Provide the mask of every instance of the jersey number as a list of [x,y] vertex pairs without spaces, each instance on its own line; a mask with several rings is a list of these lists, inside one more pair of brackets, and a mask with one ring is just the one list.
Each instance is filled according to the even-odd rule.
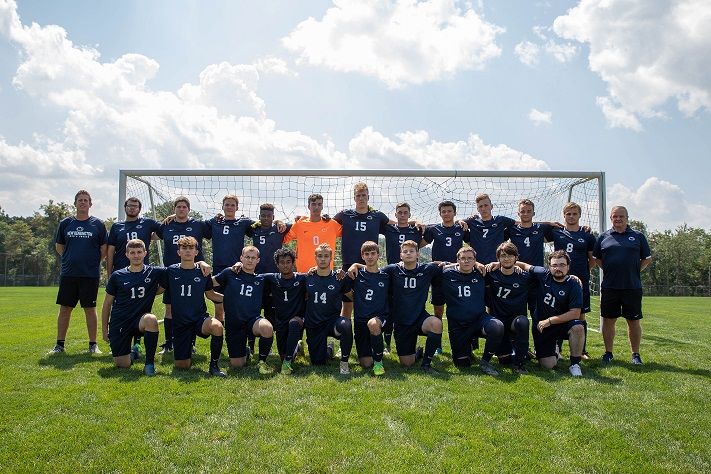
[[487,235],[489,231],[490,230],[486,228],[484,229],[483,230],[483,237],[484,239],[487,238]]
[[573,243],[567,243],[566,248],[566,252],[568,253],[572,253],[573,251]]
[[355,224],[355,230],[358,231],[366,231],[366,222],[364,221],[356,221]]
[[312,239],[312,241],[314,246],[318,246],[320,244],[320,240],[318,235],[314,235]]
[[555,307],[556,298],[550,293],[547,293],[543,300],[545,304],[546,304],[552,307]]
[[467,297],[471,296],[470,286],[459,286],[458,288],[459,292],[458,297]]
[[137,232],[127,232],[126,234],[127,240],[137,239],[138,237],[138,236]]
[[225,225],[224,227],[223,225],[223,235],[228,235],[229,233],[229,226]]
[[253,288],[251,285],[248,285],[242,284],[240,290],[240,295],[251,297]]
[[530,247],[530,238],[528,237],[526,237],[523,242],[525,243],[526,247]]
[[172,243],[173,245],[177,245],[178,241],[182,238],[186,236],[184,235],[174,235],[173,238]]
[[412,289],[416,288],[416,285],[417,281],[415,277],[406,277],[404,281],[404,288],[412,288]]
[[134,299],[139,298],[139,299],[144,297],[145,295],[145,288],[143,287],[134,288],[136,287],[132,288],[131,289],[131,298]]
[[366,300],[371,301],[372,301],[373,294],[373,290],[372,289],[368,289],[366,292],[365,297]]
[[[191,295],[191,284],[187,285],[181,285],[181,295],[179,296],[186,296],[190,297]],[[186,293],[186,289],[187,287],[187,291]]]
[[260,245],[264,245],[266,242],[266,237],[262,235],[262,236],[259,237],[259,241]]
[[319,303],[326,304],[327,302],[327,296],[325,292],[323,293],[315,292],[314,295],[314,303]]
[[452,238],[450,237],[446,237],[445,240],[445,246],[450,247],[452,246]]
[[406,237],[405,234],[399,234],[398,239],[400,244],[402,244],[405,240]]
[[499,297],[503,299],[506,299],[510,293],[511,291],[510,289],[499,287],[497,294],[497,297]]

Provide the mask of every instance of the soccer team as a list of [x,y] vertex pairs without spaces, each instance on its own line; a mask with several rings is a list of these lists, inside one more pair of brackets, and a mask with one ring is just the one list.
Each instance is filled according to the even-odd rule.
[[[394,220],[369,206],[368,185],[359,182],[353,189],[355,207],[337,213],[332,219],[322,215],[323,197],[317,193],[307,197],[309,215],[289,225],[274,219],[274,205],[261,204],[258,220],[236,216],[240,201],[234,194],[223,197],[221,214],[204,222],[191,217],[189,199],[179,196],[173,203],[174,214],[162,223],[140,216],[142,202],[132,197],[125,201],[126,221],[114,223],[108,235],[102,221],[90,215],[91,197],[84,189],[75,194],[76,215],[62,220],[56,233],[56,248],[61,257],[57,341],[51,353],[62,353],[71,314],[78,301],[86,313],[90,353],[98,353],[96,304],[101,260],[106,258],[109,276],[102,312],[102,337],[109,343],[116,367],[129,367],[140,355],[139,337],[144,337],[146,375],[154,375],[159,322],[151,310],[155,296],[162,293],[165,305],[163,354],[173,352],[176,368],[189,368],[197,339],[211,337],[209,375],[225,377],[219,363],[224,342],[232,368],[247,366],[259,337],[257,366],[262,375],[273,372],[266,362],[275,336],[283,374],[291,374],[293,360],[300,351],[304,330],[311,364],[323,364],[336,355],[330,338],[340,339],[340,374],[350,373],[349,361],[354,342],[359,364],[377,376],[384,375],[383,356],[389,354],[393,335],[399,362],[409,368],[419,360],[423,371],[433,371],[432,361],[440,351],[445,313],[453,363],[458,367],[470,367],[480,338],[486,339],[478,365],[485,374],[499,375],[492,359],[520,374],[526,374],[526,361],[535,357],[543,368],[556,367],[564,339],[569,341],[571,375],[582,376],[580,361],[589,357],[586,351],[587,325],[585,316],[590,310],[590,270],[598,264],[603,272],[600,307],[605,351],[601,363],[611,364],[616,320],[622,315],[627,321],[633,364],[642,364],[639,348],[641,338],[642,296],[640,273],[652,260],[646,237],[628,226],[628,212],[622,205],[611,208],[611,228],[596,238],[580,223],[581,207],[572,201],[563,207],[564,224],[533,221],[536,206],[526,198],[518,203],[518,220],[492,214],[493,204],[487,194],[476,195],[477,215],[456,221],[456,206],[451,200],[438,203],[440,223],[424,225],[412,219],[408,203],[397,203]],[[165,267],[148,265],[148,251],[151,240],[161,240]],[[202,239],[212,239],[212,267],[203,261]],[[342,269],[332,270],[337,238],[341,239]],[[419,248],[432,243],[432,262],[420,263]],[[384,235],[387,265],[380,268],[379,235]],[[544,242],[552,242],[554,247],[544,268]],[[215,319],[208,314],[205,297],[215,302]],[[435,314],[425,311],[428,294]],[[296,240],[296,252],[282,244]],[[533,339],[535,351],[529,350],[529,332]],[[418,346],[418,336],[426,337],[423,348]],[[245,236],[251,237],[253,245],[245,246]]]

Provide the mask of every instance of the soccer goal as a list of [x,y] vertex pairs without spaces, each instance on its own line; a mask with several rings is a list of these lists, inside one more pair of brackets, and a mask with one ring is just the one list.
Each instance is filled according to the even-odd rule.
[[[160,220],[172,210],[172,200],[181,195],[190,198],[192,211],[204,218],[212,217],[221,210],[222,197],[227,194],[235,194],[240,198],[239,213],[256,218],[259,213],[259,205],[268,201],[275,206],[275,217],[290,222],[297,216],[307,216],[307,197],[314,192],[324,196],[324,213],[335,215],[338,211],[354,207],[352,186],[359,181],[367,183],[370,193],[370,205],[393,217],[396,204],[403,201],[410,204],[413,217],[425,223],[440,223],[437,204],[443,200],[451,200],[456,204],[458,218],[465,218],[476,212],[475,196],[480,193],[488,193],[494,205],[493,214],[516,218],[518,203],[523,198],[531,199],[535,203],[536,221],[562,221],[562,206],[572,200],[582,207],[582,224],[600,232],[605,231],[605,172],[421,170],[246,170],[121,170],[119,176],[119,195],[118,210],[119,220],[124,218],[123,202],[132,195],[143,201],[144,214]],[[594,281],[593,290],[599,289]]]

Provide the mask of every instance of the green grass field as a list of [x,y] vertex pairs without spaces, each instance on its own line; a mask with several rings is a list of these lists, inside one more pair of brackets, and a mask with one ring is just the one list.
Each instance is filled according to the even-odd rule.
[[[699,298],[646,298],[641,368],[632,365],[623,321],[618,322],[616,361],[611,368],[598,367],[602,348],[600,334],[590,332],[589,350],[595,359],[584,363],[582,380],[569,377],[565,360],[555,372],[533,368],[529,376],[514,376],[506,368],[498,379],[482,375],[477,368],[460,372],[452,366],[447,338],[444,355],[434,361],[440,373],[432,376],[398,368],[395,355],[385,360],[387,373],[381,380],[356,367],[351,376],[339,377],[337,361],[325,368],[313,368],[299,361],[295,375],[260,378],[254,364],[221,380],[206,378],[208,343],[200,340],[194,368],[185,372],[172,371],[172,358],[157,363],[158,377],[145,378],[142,362],[127,371],[113,368],[107,344],[99,343],[106,354],[92,357],[84,353],[87,342],[83,312],[75,309],[64,355],[46,356],[56,336],[56,288],[0,288],[0,472],[152,472],[156,471],[245,472],[560,472],[711,472],[711,417],[708,406],[711,395],[711,372],[707,368],[711,342],[711,300]],[[597,327],[597,313],[594,309],[590,327]],[[275,368],[279,358],[272,356],[269,361]]]

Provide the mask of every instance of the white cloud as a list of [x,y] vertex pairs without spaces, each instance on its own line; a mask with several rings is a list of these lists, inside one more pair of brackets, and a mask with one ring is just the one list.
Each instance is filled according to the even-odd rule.
[[534,108],[532,108],[529,113],[528,117],[531,122],[537,126],[545,124],[552,124],[552,112],[548,111],[540,111]]
[[630,0],[622,1],[600,0],[581,0],[579,4],[554,21],[553,29],[560,37],[589,44],[589,69],[600,76],[607,85],[608,97],[598,102],[611,127],[625,127],[641,131],[639,119],[663,116],[663,110],[668,102],[675,101],[679,110],[688,116],[711,107],[711,42],[711,6],[708,0]]
[[619,183],[615,184],[608,189],[607,198],[608,212],[615,205],[622,205],[628,208],[630,219],[641,220],[652,230],[672,229],[684,223],[697,227],[711,229],[711,207],[699,203],[689,202],[684,192],[679,186],[656,177],[650,177],[638,189],[631,189]]
[[466,2],[461,9],[456,0],[429,0],[417,2],[413,0],[334,0],[334,6],[327,11],[321,20],[310,18],[300,23],[282,42],[286,48],[298,55],[299,61],[343,72],[354,72],[375,77],[392,88],[438,80],[452,75],[459,71],[483,68],[486,62],[500,55],[502,51],[495,41],[496,36],[504,31],[501,27],[488,23]]
[[578,47],[571,43],[564,43],[566,44],[558,43],[550,40],[545,43],[545,52],[554,57],[557,61],[561,63],[565,63],[570,61],[577,55],[578,51]]
[[540,47],[536,44],[528,41],[524,41],[516,45],[514,49],[515,53],[521,62],[526,65],[530,67],[536,66],[539,61]]
[[575,58],[579,50],[578,46],[570,42],[564,43],[559,43],[548,37],[548,32],[550,29],[543,26],[534,26],[532,30],[535,36],[541,40],[541,44],[525,41],[518,43],[513,50],[522,63],[530,67],[534,67],[539,63],[540,55],[544,53],[552,57],[557,61],[561,63],[565,63],[570,61]]

